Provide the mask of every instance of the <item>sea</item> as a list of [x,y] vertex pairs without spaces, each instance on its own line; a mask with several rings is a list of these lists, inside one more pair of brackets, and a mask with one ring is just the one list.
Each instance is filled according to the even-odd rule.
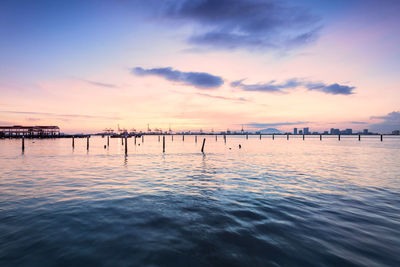
[[[91,136],[88,150],[86,138],[75,138],[73,148],[71,138],[43,139],[25,139],[25,150],[21,149],[21,139],[0,139],[0,266],[400,266],[400,137],[387,136],[381,141],[379,136],[362,136],[361,141],[355,136],[323,136],[321,141],[318,136],[289,136],[260,136],[228,135],[225,142],[223,136],[203,135],[185,135],[165,136],[165,152],[163,152],[163,136],[145,136],[141,138],[127,138],[127,154],[122,138],[110,138],[107,147],[107,137]],[[200,150],[205,139],[203,154]]]

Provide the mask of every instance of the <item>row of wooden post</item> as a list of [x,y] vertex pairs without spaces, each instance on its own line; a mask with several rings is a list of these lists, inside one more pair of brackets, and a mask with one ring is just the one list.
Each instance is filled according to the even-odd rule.
[[[338,137],[338,141],[342,140],[341,139],[341,135],[339,133]],[[383,141],[383,136],[381,133],[380,137],[380,141]],[[358,135],[358,141],[361,141],[361,135]],[[287,139],[288,141],[289,139],[289,134],[286,135]],[[302,139],[305,140],[305,135],[302,135]],[[321,136],[320,134],[319,139],[322,140],[322,135]],[[272,139],[274,140],[274,135],[272,135]],[[261,134],[260,136],[260,141],[261,139]],[[247,137],[246,138],[247,140]]]
[[[125,154],[126,156],[128,152],[127,137],[128,136],[122,137],[121,138],[122,143],[120,144],[125,145]],[[163,153],[165,153],[165,135],[163,135]],[[203,153],[204,153],[205,139],[204,137],[201,151]],[[24,151],[25,146],[24,145],[24,136],[22,139],[22,150]],[[89,140],[90,136],[88,136],[87,139],[87,150],[89,150]],[[75,147],[74,142],[74,137],[72,137],[72,148],[74,148]],[[109,136],[107,136],[107,147],[109,147]],[[144,141],[144,136],[142,136],[142,144]],[[136,137],[134,137],[135,144],[136,146]],[[197,136],[195,136],[195,140],[197,143]],[[158,136],[158,141],[160,141],[160,136]],[[226,141],[226,137],[224,136],[225,141]],[[184,134],[183,136],[183,142],[184,140]],[[124,141],[125,138],[125,143]]]
[[[125,144],[125,153],[126,155],[128,151],[127,144],[127,136],[123,137],[121,137],[122,142],[121,142],[123,146]],[[24,152],[25,148],[25,139],[23,135],[22,140],[22,152]],[[165,152],[165,135],[163,135],[163,152]],[[75,138],[73,135],[72,140],[72,147],[74,150],[75,144]],[[204,137],[201,150],[202,154],[204,151],[205,139]],[[87,136],[87,150],[89,150],[89,146],[90,146],[89,140],[90,136]],[[109,147],[109,136],[107,136],[107,147]],[[381,133],[380,137],[380,141],[383,141],[383,136]],[[226,143],[226,135],[223,135],[224,142]],[[361,135],[358,135],[358,141],[361,141]],[[341,136],[339,133],[338,138],[339,142],[341,140]],[[272,137],[273,141],[275,139],[275,135],[273,134],[272,133]],[[142,143],[144,143],[144,137],[142,134]],[[195,137],[195,141],[197,144],[197,134]],[[134,137],[134,142],[136,146],[136,137]],[[287,139],[288,141],[289,139],[289,134],[286,135]],[[302,135],[302,139],[305,140],[305,135]],[[259,138],[261,141],[262,136],[260,133]],[[182,135],[182,141],[184,141],[184,135]],[[215,138],[216,142],[218,140],[216,134]],[[160,136],[158,136],[158,140],[160,143]],[[322,140],[322,135],[320,135],[320,140]],[[246,139],[248,139],[248,135],[246,135]],[[173,135],[171,135],[172,139],[173,142]],[[124,139],[125,139],[125,143],[124,143]]]

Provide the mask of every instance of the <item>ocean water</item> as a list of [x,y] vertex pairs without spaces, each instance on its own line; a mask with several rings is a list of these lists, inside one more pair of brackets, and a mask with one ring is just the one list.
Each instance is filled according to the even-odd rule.
[[0,266],[277,266],[400,266],[400,138],[386,137],[382,143],[378,137],[363,138],[360,143],[356,137],[343,138],[305,138],[266,137],[250,136],[247,141],[244,136],[228,136],[225,144],[222,137],[206,136],[205,154],[200,153],[203,136],[199,136],[197,144],[192,136],[166,137],[166,152],[162,154],[162,145],[157,136],[146,136],[143,140],[128,139],[128,156],[124,155],[121,139],[110,139],[110,147],[104,148],[107,138],[91,137],[89,151],[86,150],[86,139],[75,139],[75,149],[71,148],[71,139],[25,140],[25,152],[21,154],[21,140],[0,139]]

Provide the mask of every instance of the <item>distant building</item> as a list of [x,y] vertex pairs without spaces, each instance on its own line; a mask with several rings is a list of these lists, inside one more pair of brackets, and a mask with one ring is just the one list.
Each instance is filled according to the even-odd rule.
[[330,133],[332,135],[336,135],[340,134],[340,129],[331,128]]
[[309,129],[307,126],[306,128],[302,129],[304,130],[304,134],[306,135],[310,134]]
[[323,134],[326,135],[330,133],[328,131],[324,131]]
[[363,134],[369,134],[369,130],[368,129],[364,129],[363,132]]
[[400,130],[396,130],[392,131],[392,134],[395,135],[400,135]]
[[299,130],[299,134],[302,135],[303,133],[303,131],[301,130]]
[[294,135],[297,135],[298,133],[298,129],[296,128],[294,128]]
[[345,131],[344,129],[344,134],[351,135],[352,133],[352,129],[346,129]]

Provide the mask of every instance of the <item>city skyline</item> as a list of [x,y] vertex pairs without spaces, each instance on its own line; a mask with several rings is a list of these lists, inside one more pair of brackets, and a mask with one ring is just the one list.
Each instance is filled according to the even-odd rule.
[[126,128],[145,129],[148,123],[162,129],[168,129],[169,125],[181,130],[214,129],[220,131],[228,129],[240,129],[241,125],[252,131],[274,128],[287,132],[306,127],[318,131],[334,128],[362,130],[367,128],[374,132],[390,133],[399,128],[400,122],[398,60],[400,54],[399,3],[395,1],[338,1],[324,2],[309,0],[300,2],[294,1],[193,1],[181,0],[172,2],[156,0],[143,2],[134,0],[117,2],[71,1],[61,3],[52,1],[2,1],[0,6],[5,15],[0,22],[0,33],[3,40],[0,44],[0,125],[57,125],[66,133],[94,133],[119,124]]

